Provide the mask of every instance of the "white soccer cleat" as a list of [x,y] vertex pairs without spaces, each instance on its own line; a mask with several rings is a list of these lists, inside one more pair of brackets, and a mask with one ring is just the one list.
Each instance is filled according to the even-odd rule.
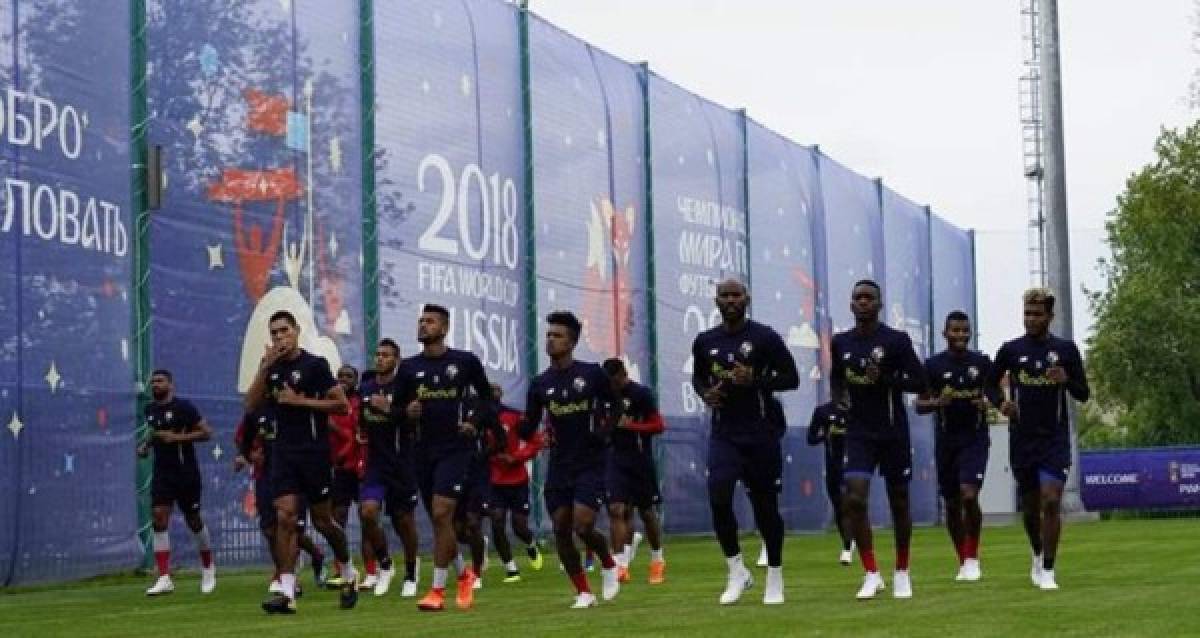
[[577,595],[574,602],[571,607],[571,609],[583,609],[597,606],[597,600],[593,593],[587,592],[582,592]]
[[373,590],[377,585],[379,581],[379,577],[378,574],[368,574],[360,582],[358,586],[359,590]]
[[385,596],[390,589],[390,585],[395,576],[396,572],[395,567],[388,569],[380,569],[378,573],[378,577],[373,586],[373,592],[375,596]]
[[740,564],[737,568],[731,571],[728,576],[726,587],[719,599],[719,603],[723,605],[728,605],[736,603],[745,591],[753,586],[753,577],[750,571]]
[[1030,575],[1033,586],[1037,587],[1041,587],[1043,569],[1042,568],[1042,554],[1034,554],[1032,557],[1032,563]]
[[960,570],[961,580],[969,582],[978,582],[982,577],[982,572],[979,560],[976,558],[967,558]]
[[894,572],[893,594],[894,598],[903,599],[907,599],[912,598],[913,593],[910,575],[907,570],[898,570]]
[[845,549],[840,552],[838,561],[841,565],[846,566],[850,566],[853,562],[853,549]]
[[268,588],[268,594],[283,594],[284,590],[281,582],[277,579],[272,580]]
[[406,598],[416,597],[418,585],[416,581],[405,580],[402,585],[401,592],[401,597]]
[[156,596],[173,593],[174,589],[174,585],[170,575],[161,575],[157,580],[154,585],[147,589],[145,593],[148,596]]
[[782,567],[768,567],[763,599],[763,603],[767,605],[775,605],[784,603],[784,584],[782,571]]
[[1056,581],[1054,570],[1047,570],[1043,569],[1041,575],[1041,580],[1039,584],[1039,588],[1044,591],[1058,590],[1059,586]]
[[473,584],[473,590],[481,590],[483,587],[483,579],[481,574],[475,576],[476,577]]
[[966,575],[966,569],[965,564],[960,564],[959,568],[955,577],[955,582],[962,582],[967,580]]
[[759,557],[757,561],[757,567],[768,567],[768,557],[767,550],[764,543],[761,549]]
[[602,585],[601,596],[604,601],[608,601],[612,600],[618,595],[620,588],[619,576],[617,568],[612,568],[602,569]]
[[878,572],[866,572],[863,583],[859,591],[856,595],[857,600],[869,600],[874,598],[878,593],[886,588],[886,584]]
[[216,578],[215,567],[211,566],[201,570],[201,594],[207,594],[211,593],[215,590],[216,584]]

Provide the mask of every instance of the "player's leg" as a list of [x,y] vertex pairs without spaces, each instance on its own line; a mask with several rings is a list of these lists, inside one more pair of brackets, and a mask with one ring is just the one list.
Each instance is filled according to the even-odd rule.
[[201,592],[206,594],[212,592],[216,585],[216,576],[209,532],[200,514],[199,490],[194,498],[179,502],[184,513],[185,521],[191,533],[201,561]]
[[275,546],[279,561],[280,580],[283,594],[264,603],[262,608],[269,613],[289,613],[295,610],[294,603],[296,596],[296,578],[295,569],[299,548],[298,544],[297,523],[300,497],[290,485],[290,481],[286,483],[276,480],[275,501],[276,519]]
[[577,594],[572,608],[586,608],[596,605],[596,599],[592,592],[582,564],[581,555],[575,544],[573,492],[568,488],[548,488],[544,492],[547,509],[550,512],[556,551],[564,570],[575,588]]
[[957,455],[951,443],[940,438],[935,443],[935,460],[938,489],[944,503],[946,529],[954,547],[960,568],[955,580],[965,580],[963,566],[966,556],[965,534],[961,496],[959,488],[959,471]]
[[536,571],[541,569],[543,565],[543,557],[535,542],[534,536],[529,526],[529,517],[530,509],[528,485],[523,485],[513,489],[508,493],[506,503],[510,512],[513,534],[526,545],[526,553],[532,568]]
[[757,527],[767,552],[768,562],[766,583],[763,600],[764,604],[782,604],[784,600],[784,585],[782,567],[784,532],[784,523],[779,511],[778,496],[782,486],[782,451],[778,437],[771,433],[754,439],[741,447],[742,475]]
[[611,601],[618,594],[620,581],[616,563],[604,535],[595,528],[596,516],[603,506],[603,480],[598,476],[591,480],[581,476],[577,481],[573,510],[573,525],[574,531],[584,544],[600,560],[602,567],[602,599]]
[[745,590],[753,585],[753,576],[744,564],[738,536],[738,523],[733,504],[734,490],[741,473],[741,465],[736,448],[725,438],[709,437],[707,490],[714,533],[726,561],[728,570],[726,585],[718,599],[720,604],[732,604],[737,602]]
[[[611,546],[614,552],[614,559],[617,563],[620,582],[628,582],[628,556],[623,550],[631,543],[631,537],[629,519],[630,510],[623,498],[619,501],[611,500],[608,504],[608,512],[610,524],[610,530]],[[617,498],[610,490],[610,499]]]
[[1066,477],[1064,471],[1039,469],[1040,484],[1039,489],[1043,545],[1043,571],[1040,588],[1044,590],[1059,589],[1055,577],[1055,564],[1061,533],[1061,502]]
[[875,442],[871,440],[847,436],[845,442],[845,450],[843,470],[844,487],[842,504],[845,518],[849,526],[865,572],[863,583],[856,597],[860,600],[871,599],[886,586],[879,572],[873,546],[873,538],[868,512],[870,482],[878,463]]
[[825,487],[827,496],[831,505],[835,525],[841,540],[841,549],[838,561],[843,565],[851,565],[853,558],[853,537],[843,504],[843,497],[844,483],[839,459],[838,465],[834,467],[827,466],[825,473]]
[[154,596],[166,594],[173,592],[174,587],[170,572],[170,553],[169,522],[174,503],[174,496],[165,485],[165,481],[155,480],[152,489],[152,509],[153,551],[159,576],[155,583],[145,591],[147,596]]
[[413,509],[414,503],[409,502],[407,507],[393,509],[390,516],[394,530],[401,541],[405,559],[405,569],[401,597],[415,597],[419,575],[418,552],[418,539],[416,521]]
[[637,509],[645,531],[646,540],[650,547],[651,557],[648,569],[648,583],[653,584],[662,584],[665,580],[665,572],[666,566],[662,541],[663,537],[661,523],[657,510],[658,499],[654,499],[649,502],[641,504]]
[[433,580],[430,593],[417,604],[420,609],[428,611],[444,610],[444,593],[449,573],[449,566],[457,554],[457,535],[455,527],[455,514],[466,480],[470,453],[465,451],[426,459],[428,468],[424,471],[422,490],[428,494],[426,501],[434,535],[433,554],[434,563]]
[[[504,504],[494,499],[489,508],[489,517],[492,533],[492,538],[497,552],[505,568],[506,573],[504,583],[516,582],[520,580],[519,570],[513,557],[512,550],[505,527],[507,526],[508,511]],[[499,493],[494,487],[493,495]]]
[[911,443],[906,438],[890,441],[880,446],[880,468],[886,482],[889,505],[893,523],[896,557],[893,593],[896,598],[908,598],[912,596],[911,580],[909,576],[909,563],[912,529],[909,489],[909,483],[912,473]]
[[1030,573],[1031,581],[1035,587],[1040,587],[1043,566],[1042,509],[1040,489],[1036,467],[1019,467],[1013,466],[1013,473],[1017,483],[1019,502],[1021,509],[1023,526],[1031,549],[1032,557],[1032,564]]
[[380,570],[373,588],[376,595],[385,595],[394,571],[389,551],[386,533],[382,524],[382,508],[386,492],[383,485],[375,482],[365,483],[361,491],[362,500],[359,507],[359,513],[364,555],[368,546]]

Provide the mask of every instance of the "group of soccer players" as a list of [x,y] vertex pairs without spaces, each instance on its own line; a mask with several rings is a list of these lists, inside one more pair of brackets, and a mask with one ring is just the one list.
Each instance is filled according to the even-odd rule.
[[[370,372],[344,365],[335,378],[326,360],[300,349],[298,323],[287,310],[270,316],[270,342],[246,397],[235,470],[253,464],[260,525],[276,569],[263,609],[269,613],[295,613],[299,551],[310,554],[315,575],[324,572],[324,557],[305,531],[309,520],[333,551],[336,575],[322,580],[339,589],[342,608],[354,608],[361,588],[383,597],[396,576],[381,515],[386,513],[403,547],[403,597],[416,597],[419,571],[415,507],[421,501],[432,525],[433,584],[416,606],[424,611],[444,611],[450,564],[457,564],[456,607],[472,607],[487,549],[481,523],[488,520],[509,583],[521,578],[505,528],[510,525],[536,571],[544,563],[527,520],[530,514],[528,461],[547,451],[544,497],[560,562],[575,589],[574,609],[596,606],[576,539],[602,564],[601,600],[613,600],[629,577],[635,510],[642,521],[652,553],[647,578],[652,585],[666,580],[653,438],[665,429],[653,392],[631,379],[619,358],[596,364],[573,358],[583,325],[570,311],[546,316],[545,350],[551,365],[530,381],[524,413],[507,407],[475,354],[446,346],[450,313],[441,306],[426,304],[417,323],[420,352],[405,359],[392,338],[378,342]],[[978,554],[982,517],[978,501],[989,450],[987,409],[994,406],[1010,420],[1011,460],[1033,556],[1032,583],[1042,589],[1057,589],[1054,566],[1061,525],[1059,507],[1070,459],[1067,396],[1086,401],[1089,391],[1076,344],[1049,334],[1055,298],[1042,288],[1024,295],[1025,335],[1003,345],[994,362],[969,348],[971,319],[959,310],[945,317],[947,349],[921,364],[907,335],[880,322],[881,290],[874,281],[855,283],[850,298],[856,326],[831,339],[831,401],[813,410],[808,443],[826,445],[826,483],[842,541],[841,562],[849,565],[856,546],[866,573],[857,597],[870,600],[886,587],[876,562],[868,513],[869,483],[877,469],[885,480],[895,536],[894,596],[909,599],[913,590],[909,575],[911,447],[904,394],[914,394],[917,412],[935,415],[937,471],[948,527],[960,564],[957,580],[976,581],[982,576]],[[764,604],[784,603],[781,439],[787,425],[778,393],[798,388],[800,378],[788,347],[771,327],[748,318],[749,290],[736,279],[717,284],[715,302],[723,322],[694,338],[692,388],[712,413],[706,475],[714,533],[728,564],[728,578],[718,602],[735,604],[755,580],[742,558],[733,501],[737,482],[743,483],[763,544]],[[147,596],[172,592],[167,527],[172,506],[181,508],[202,556],[202,592],[213,592],[216,581],[207,531],[199,514],[201,483],[192,444],[210,439],[212,430],[192,404],[175,396],[170,372],[158,369],[150,379],[153,400],[145,412],[149,433],[138,453],[154,452],[154,549],[160,575]],[[360,579],[350,555],[345,527],[350,506],[358,502],[366,578]],[[608,513],[609,539],[596,528],[600,512]],[[468,547],[469,564],[461,558],[460,544]]]

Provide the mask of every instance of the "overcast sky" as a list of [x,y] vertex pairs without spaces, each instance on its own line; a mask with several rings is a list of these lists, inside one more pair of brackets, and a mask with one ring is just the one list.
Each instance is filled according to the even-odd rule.
[[[978,229],[980,344],[988,351],[1021,332],[1019,294],[1029,282],[1017,84],[1025,54],[1019,0],[529,0],[534,12],[602,49],[631,61],[647,60],[653,70],[689,89],[730,108],[744,107],[758,121],[800,143],[820,145],[823,151],[865,176],[881,176],[890,187],[960,226]],[[1103,223],[1130,174],[1153,159],[1153,143],[1161,127],[1185,126],[1196,114],[1188,108],[1189,81],[1200,58],[1193,53],[1194,0],[1059,0],[1068,184],[1074,287],[1103,285],[1093,264],[1105,253]],[[1081,338],[1090,322],[1086,301],[1076,293],[1076,337]]]

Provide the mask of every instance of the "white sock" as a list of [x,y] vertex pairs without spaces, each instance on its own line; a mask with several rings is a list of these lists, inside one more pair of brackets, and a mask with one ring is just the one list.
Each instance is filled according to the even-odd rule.
[[445,588],[448,576],[448,569],[435,567],[433,570],[433,580],[432,587],[436,589],[443,589]]
[[742,556],[740,553],[732,557],[727,557],[727,563],[728,567],[731,572],[739,570],[744,569]]
[[663,555],[664,551],[662,547],[657,549],[651,549],[651,561],[663,561],[664,559]]
[[282,586],[284,595],[291,599],[295,600],[295,593],[296,577],[294,573],[280,573],[280,582]]
[[505,563],[504,567],[505,567],[506,571],[511,572],[517,572],[518,568],[515,560],[510,560]]
[[349,561],[343,564],[340,564],[340,571],[341,575],[344,580],[352,582],[356,581],[358,575],[352,561]]
[[465,562],[461,553],[461,552],[455,555],[454,562],[454,566],[457,573],[461,575],[465,569]]
[[198,551],[211,551],[210,542],[210,538],[208,530],[206,526],[202,526],[198,532],[193,532],[193,538]]
[[166,551],[170,552],[170,547],[169,532],[165,531],[160,532],[156,530],[153,534],[153,551],[157,552]]
[[634,557],[634,547],[630,544],[625,544],[622,553],[623,563],[626,567],[631,563]]

